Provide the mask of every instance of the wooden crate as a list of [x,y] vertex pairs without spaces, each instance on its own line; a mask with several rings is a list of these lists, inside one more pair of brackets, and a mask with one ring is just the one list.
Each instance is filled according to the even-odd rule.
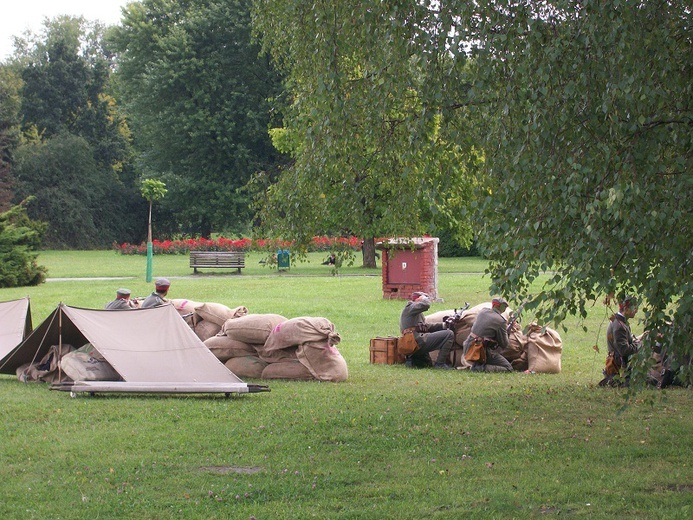
[[405,357],[397,353],[397,337],[377,337],[370,340],[370,364],[400,364],[404,363]]

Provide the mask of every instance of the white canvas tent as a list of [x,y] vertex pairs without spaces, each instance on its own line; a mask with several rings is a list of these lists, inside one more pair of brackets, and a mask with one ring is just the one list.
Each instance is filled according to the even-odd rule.
[[24,298],[16,300],[0,302],[0,367],[5,357],[31,333],[32,327],[29,298]]
[[207,393],[211,392],[240,393],[267,391],[266,386],[246,384],[217,359],[187,325],[172,305],[137,310],[100,310],[76,308],[60,304],[56,310],[7,356],[0,368],[2,373],[14,373],[18,367],[41,359],[53,345],[71,345],[78,348],[89,342],[120,375],[123,381],[62,382],[53,385],[52,389],[76,392],[145,392],[168,393]]

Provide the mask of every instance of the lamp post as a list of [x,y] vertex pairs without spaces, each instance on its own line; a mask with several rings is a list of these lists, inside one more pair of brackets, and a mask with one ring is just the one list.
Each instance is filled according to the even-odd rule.
[[152,179],[144,179],[141,183],[141,193],[144,198],[149,201],[148,227],[147,250],[146,279],[147,283],[152,281],[153,261],[152,217],[152,213],[153,201],[162,199],[167,191],[163,182]]

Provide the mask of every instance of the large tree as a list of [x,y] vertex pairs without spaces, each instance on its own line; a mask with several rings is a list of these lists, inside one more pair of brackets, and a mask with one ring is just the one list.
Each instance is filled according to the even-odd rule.
[[[266,229],[302,243],[315,234],[345,231],[371,240],[377,236],[414,235],[433,231],[437,227],[448,227],[463,244],[471,239],[471,225],[465,216],[481,153],[475,148],[466,122],[467,110],[457,102],[468,86],[469,65],[464,53],[445,52],[452,20],[439,18],[436,12],[419,2],[314,2],[302,0],[257,0],[254,12],[255,30],[263,37],[264,48],[286,72],[291,95],[284,110],[283,129],[274,132],[294,156],[294,162],[259,200]],[[374,265],[374,256],[364,259],[366,265]],[[447,82],[439,81],[444,70]]]
[[213,231],[246,231],[251,219],[247,194],[239,191],[257,170],[271,171],[280,156],[272,146],[267,131],[270,115],[268,98],[275,96],[280,85],[279,78],[267,60],[258,56],[259,47],[251,41],[248,1],[196,0],[145,0],[128,5],[120,27],[111,32],[113,47],[118,53],[118,76],[121,93],[130,114],[142,166],[148,177],[156,176],[165,181],[169,192],[162,206],[171,210],[181,230],[207,236]]
[[[481,240],[491,261],[494,290],[524,301],[546,318],[559,321],[569,314],[586,315],[587,307],[606,296],[633,292],[643,300],[645,328],[662,333],[665,344],[679,351],[692,351],[693,309],[691,254],[693,250],[692,201],[693,76],[691,27],[693,12],[685,3],[664,1],[526,2],[512,3],[480,2],[478,10],[478,79],[492,91],[487,108],[493,122],[485,145],[487,165],[497,185],[484,204],[486,221]],[[556,272],[539,291],[529,285],[544,271]]]
[[[307,2],[299,0],[256,0],[257,29],[265,36],[266,47],[292,72],[293,110],[286,119],[287,131],[295,131],[296,167],[287,174],[294,178],[276,188],[284,199],[290,195],[290,183],[317,186],[307,208],[312,219],[336,210],[337,197],[328,205],[319,205],[326,185],[352,196],[354,163],[367,164],[381,182],[372,192],[392,220],[416,221],[416,210],[429,199],[442,208],[435,171],[430,167],[441,155],[429,136],[439,136],[473,166],[474,149],[482,150],[486,175],[480,177],[476,218],[483,252],[491,259],[492,289],[514,299],[543,318],[560,321],[569,314],[585,315],[587,306],[605,297],[633,291],[643,299],[645,327],[663,332],[666,343],[679,351],[691,349],[693,302],[691,294],[691,140],[692,136],[691,7],[679,2],[626,0],[545,2],[532,0]],[[404,199],[386,199],[390,167],[400,174]],[[546,271],[555,271],[548,284],[537,289],[532,283]],[[443,215],[452,222],[462,216],[453,210]],[[306,207],[305,200],[289,199],[294,208]],[[294,228],[305,224],[296,217]]]

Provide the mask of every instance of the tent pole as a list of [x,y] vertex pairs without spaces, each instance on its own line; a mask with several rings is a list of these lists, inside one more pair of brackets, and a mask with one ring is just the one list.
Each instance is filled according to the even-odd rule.
[[62,301],[59,306],[59,321],[58,326],[59,332],[58,355],[58,382],[62,382],[62,376],[61,365],[60,361],[62,357]]

